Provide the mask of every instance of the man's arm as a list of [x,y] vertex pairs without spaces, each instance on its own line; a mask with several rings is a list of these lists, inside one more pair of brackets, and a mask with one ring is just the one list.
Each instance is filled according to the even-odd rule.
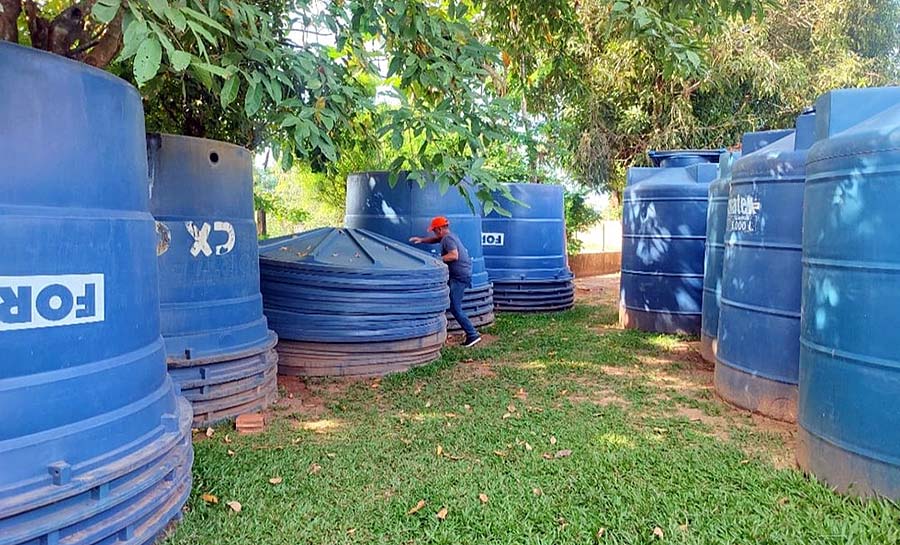
[[459,254],[458,249],[454,249],[449,251],[445,254],[442,257],[443,262],[448,263],[455,261],[459,259]]
[[441,239],[435,236],[425,237],[414,237],[409,238],[409,242],[416,244],[424,243],[427,244],[433,244],[439,242]]

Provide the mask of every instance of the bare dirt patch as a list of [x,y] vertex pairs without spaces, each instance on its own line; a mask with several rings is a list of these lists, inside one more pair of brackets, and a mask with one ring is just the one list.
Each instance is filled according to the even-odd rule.
[[469,359],[455,365],[451,371],[450,379],[463,381],[467,380],[489,378],[495,378],[497,374],[490,361]]
[[283,393],[271,410],[282,412],[282,411],[310,418],[318,418],[327,412],[327,406],[330,401],[344,394],[352,384],[363,379],[353,380],[309,380],[298,377],[285,376],[279,375],[278,380],[279,391]]
[[618,307],[619,293],[619,273],[614,274],[577,278],[575,281],[576,288],[575,292],[577,301],[598,305],[612,306],[614,308]]

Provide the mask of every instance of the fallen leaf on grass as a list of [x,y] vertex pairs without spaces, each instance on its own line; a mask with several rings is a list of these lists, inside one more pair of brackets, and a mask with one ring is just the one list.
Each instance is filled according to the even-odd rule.
[[443,448],[439,443],[436,448],[436,454],[439,458],[440,457],[443,455]]
[[425,405],[425,408],[430,408],[432,405],[431,401],[427,401]]
[[210,438],[214,436],[215,431],[213,428],[209,427],[206,430],[205,435]]
[[380,387],[380,379],[377,379],[373,381],[370,387],[373,389],[376,389]]
[[356,531],[356,529],[354,528],[349,528],[346,533],[349,535],[353,535]]
[[555,351],[550,351],[546,354],[548,354],[548,356],[552,357],[557,355],[557,352]]
[[653,531],[653,535],[658,538],[661,539],[664,537],[664,533],[662,529],[659,527],[655,527]]
[[548,452],[544,452],[542,455],[543,458],[549,460],[553,459],[553,454],[552,454]]
[[512,416],[511,413],[507,412],[502,417],[502,419],[507,419],[511,417]]
[[777,500],[777,502],[778,504],[784,506],[782,505],[786,505],[789,501],[790,500],[786,497],[782,497]]
[[240,513],[242,509],[242,504],[236,501],[231,501],[226,503],[227,506],[235,513]]
[[227,434],[226,434],[223,441],[224,441],[224,443],[228,444],[232,443],[232,441],[229,435]]
[[309,466],[308,471],[311,474],[316,474],[320,472],[322,468],[323,467],[313,461]]
[[559,451],[555,453],[554,458],[559,459],[559,458],[563,458],[571,456],[572,452],[573,451],[569,449],[565,449]]
[[550,439],[550,443],[551,445],[555,445],[557,444],[557,440],[555,436],[551,436]]
[[472,409],[472,408],[469,404],[465,404],[464,407],[465,410],[467,411],[471,411]]
[[524,445],[526,450],[528,451],[532,451],[533,449],[533,448],[527,441]]
[[507,455],[506,451],[496,450],[492,453],[500,457],[506,457]]
[[484,504],[488,503],[488,497],[486,494],[482,493],[480,493],[478,497],[479,497],[480,502]]
[[514,413],[516,412],[516,408],[514,404],[511,404],[507,406],[507,411],[510,413]]
[[533,490],[532,491],[534,496],[541,496],[542,494],[542,490],[539,488],[533,488]]
[[277,485],[282,483],[283,482],[283,478],[279,476],[271,478],[270,478],[268,482],[273,485]]
[[336,456],[336,454],[334,453],[326,453],[326,456],[329,458],[334,459]]
[[681,532],[686,532],[689,528],[689,526],[686,522],[685,524],[679,525],[679,530],[683,531]]
[[291,442],[293,444],[298,444],[302,439],[299,437],[292,439]]
[[230,456],[235,456],[236,452],[228,448],[227,453],[227,455]]
[[564,396],[568,394],[568,390],[566,389],[564,389],[559,392],[559,396]]
[[448,514],[448,508],[446,507],[442,507],[436,514],[437,518],[442,521],[445,520]]
[[408,515],[412,515],[416,513],[422,509],[426,504],[426,500],[422,499],[413,507],[407,512]]
[[527,392],[524,388],[520,388],[515,395],[515,397],[521,400],[526,400],[528,396]]
[[208,493],[201,495],[201,499],[207,503],[214,504],[218,504],[219,500],[218,499],[215,495]]
[[604,536],[606,532],[606,528],[602,527],[600,528],[599,528],[596,534],[596,538],[599,540],[600,539]]

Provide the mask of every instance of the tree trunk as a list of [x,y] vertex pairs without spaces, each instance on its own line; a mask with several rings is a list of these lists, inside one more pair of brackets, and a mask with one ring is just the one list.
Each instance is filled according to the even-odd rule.
[[265,210],[261,209],[256,211],[256,215],[257,231],[258,237],[263,237],[267,235],[267,231],[266,214]]
[[0,0],[0,41],[18,42],[18,33],[17,20],[22,8],[20,0]]

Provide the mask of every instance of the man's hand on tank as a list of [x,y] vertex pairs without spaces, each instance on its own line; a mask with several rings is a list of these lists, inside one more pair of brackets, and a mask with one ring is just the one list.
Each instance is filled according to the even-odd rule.
[[414,237],[416,236],[409,238],[409,242],[413,243],[414,244],[418,244],[422,243],[423,239],[420,237]]

